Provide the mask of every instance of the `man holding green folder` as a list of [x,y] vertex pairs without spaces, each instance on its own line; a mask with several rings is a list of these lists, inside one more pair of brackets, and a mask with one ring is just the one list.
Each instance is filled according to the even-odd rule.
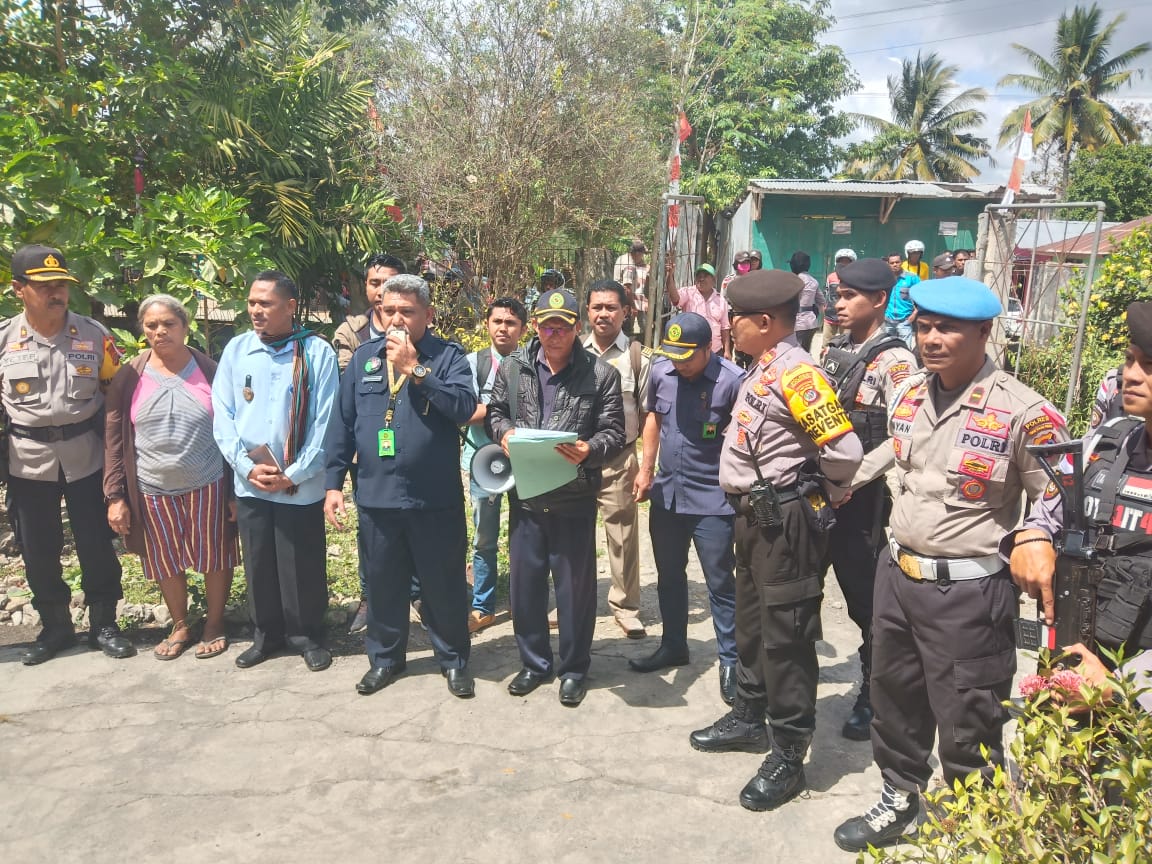
[[[560,703],[574,708],[584,699],[596,613],[595,526],[602,465],[619,455],[625,443],[623,406],[619,372],[591,354],[577,341],[579,309],[575,296],[556,288],[540,296],[532,317],[538,334],[528,345],[513,352],[498,370],[485,422],[487,434],[508,452],[510,442],[522,429],[525,436],[540,430],[576,433],[576,441],[554,444],[555,452],[576,468],[576,478],[546,491],[539,491],[537,472],[517,478],[517,487],[510,495],[511,613],[523,667],[507,688],[512,695],[523,697],[554,677],[561,677]],[[560,662],[554,664],[548,625],[548,573],[554,579],[559,623]],[[522,473],[512,452],[513,474]]]

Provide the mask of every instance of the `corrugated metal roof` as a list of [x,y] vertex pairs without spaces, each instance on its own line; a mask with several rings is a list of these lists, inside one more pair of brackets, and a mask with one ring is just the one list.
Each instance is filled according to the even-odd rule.
[[[1056,243],[1074,242],[1083,237],[1091,237],[1095,227],[1095,221],[1047,219],[1020,219],[1016,226],[1016,248],[1029,250],[1040,245]],[[1102,228],[1107,229],[1119,226],[1119,222],[1103,222]]]
[[[1085,258],[1090,256],[1094,238],[1090,230],[1082,236],[1070,238],[1059,242],[1046,244],[1036,247],[1035,254]],[[1139,219],[1113,226],[1104,230],[1100,239],[1099,254],[1104,255],[1111,254],[1119,243],[1137,230],[1143,228],[1152,228],[1152,214]]]
[[[793,194],[850,197],[898,198],[987,198],[993,201],[1002,197],[1005,186],[988,183],[937,183],[910,180],[894,181],[768,179],[754,179],[749,182],[750,191],[771,194]],[[1045,187],[1023,183],[1020,198],[1034,199],[1054,197],[1054,193]]]

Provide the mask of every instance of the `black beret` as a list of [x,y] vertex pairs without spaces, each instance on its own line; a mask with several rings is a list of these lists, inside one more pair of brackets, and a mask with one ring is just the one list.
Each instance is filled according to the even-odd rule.
[[836,267],[836,272],[842,285],[860,291],[870,292],[889,291],[896,285],[897,278],[885,261],[877,258],[865,258]]
[[1132,302],[1127,309],[1127,320],[1130,342],[1138,347],[1146,354],[1152,356],[1152,302]]
[[786,304],[798,297],[802,290],[804,283],[797,275],[780,270],[755,270],[735,278],[729,285],[727,296],[728,303],[734,310],[749,311],[761,311]]

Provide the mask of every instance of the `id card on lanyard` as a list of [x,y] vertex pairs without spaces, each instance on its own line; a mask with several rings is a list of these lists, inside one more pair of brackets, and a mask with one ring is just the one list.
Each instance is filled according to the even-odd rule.
[[398,401],[398,395],[406,381],[407,374],[400,375],[397,379],[392,362],[388,360],[386,364],[387,368],[389,391],[389,403],[384,418],[384,426],[378,432],[378,456],[382,458],[390,458],[396,456],[396,449],[395,430],[391,427]]

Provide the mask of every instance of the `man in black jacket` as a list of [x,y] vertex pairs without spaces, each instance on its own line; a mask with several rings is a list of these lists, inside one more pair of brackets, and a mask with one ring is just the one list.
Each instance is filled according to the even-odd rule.
[[[554,490],[525,500],[512,491],[510,513],[511,611],[523,668],[507,688],[515,696],[525,696],[557,674],[561,679],[559,701],[566,706],[578,706],[584,697],[596,612],[595,525],[602,466],[620,453],[625,443],[623,406],[619,373],[577,343],[578,305],[575,297],[559,288],[543,293],[532,314],[538,335],[526,347],[516,350],[499,368],[485,420],[487,435],[506,449],[517,427],[577,432],[578,441],[556,446],[563,458],[578,466],[578,478]],[[547,617],[549,571],[554,579],[559,623],[560,659],[554,668]]]

